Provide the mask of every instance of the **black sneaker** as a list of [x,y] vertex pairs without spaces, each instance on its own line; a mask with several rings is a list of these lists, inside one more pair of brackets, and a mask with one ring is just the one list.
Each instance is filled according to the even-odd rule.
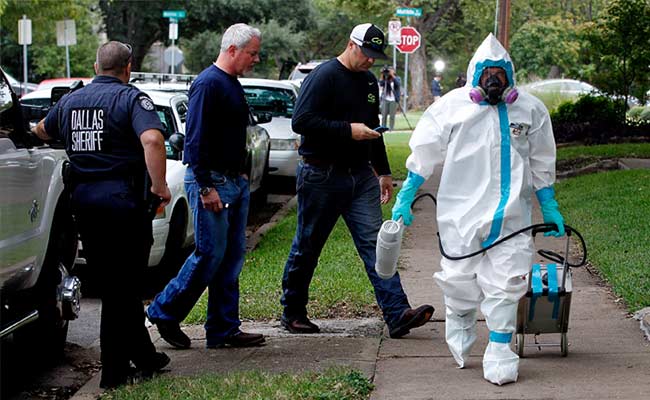
[[191,339],[181,330],[178,322],[169,320],[156,320],[151,322],[155,324],[161,336],[166,342],[175,347],[179,349],[186,349],[190,348],[191,344]]
[[423,305],[415,309],[410,309],[405,310],[396,325],[392,327],[389,327],[389,336],[392,338],[400,338],[410,332],[410,329],[424,325],[432,316],[434,312],[434,307],[430,305]]

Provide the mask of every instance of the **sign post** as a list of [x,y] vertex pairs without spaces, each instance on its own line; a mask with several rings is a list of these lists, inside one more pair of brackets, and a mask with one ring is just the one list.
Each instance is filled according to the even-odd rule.
[[186,10],[163,10],[163,18],[169,18],[169,38],[171,41],[171,49],[172,47],[171,56],[171,74],[175,74],[175,42],[178,38],[178,20],[181,19],[186,18]]
[[[415,28],[408,26],[401,28],[400,33],[401,38],[400,40],[400,44],[395,47],[401,52],[405,54],[405,77],[404,88],[403,93],[407,94],[408,82],[408,54],[415,52],[419,48],[421,44],[421,35]],[[404,96],[403,104],[403,109],[406,110],[407,96]]]
[[400,33],[401,27],[401,20],[390,20],[388,24],[388,44],[393,46],[393,69],[397,69],[396,62],[396,46],[400,43],[401,37]]
[[23,95],[25,90],[27,86],[27,72],[28,68],[27,59],[27,45],[31,45],[32,41],[31,20],[26,18],[24,14],[22,19],[18,21],[18,43],[23,45],[23,85],[21,88],[21,96]]
[[70,68],[69,45],[76,45],[76,28],[74,20],[62,20],[60,21],[56,21],[57,46],[65,46],[66,54],[66,70],[67,78],[70,78]]

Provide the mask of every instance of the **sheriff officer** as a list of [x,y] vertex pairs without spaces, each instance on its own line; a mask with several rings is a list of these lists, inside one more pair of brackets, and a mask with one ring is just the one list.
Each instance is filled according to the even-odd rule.
[[162,126],[151,99],[136,88],[127,84],[130,78],[132,50],[130,45],[111,40],[98,49],[94,66],[97,75],[89,85],[63,96],[33,130],[43,140],[57,139],[63,141],[70,163],[64,174],[64,180],[71,195],[71,203],[88,263],[96,271],[102,304],[100,335],[102,368],[101,387],[112,388],[128,382],[135,372],[149,375],[167,365],[170,359],[163,353],[157,353],[145,326],[142,299],[142,276],[153,240],[149,199],[156,199],[164,206],[172,198],[165,182],[166,156]]

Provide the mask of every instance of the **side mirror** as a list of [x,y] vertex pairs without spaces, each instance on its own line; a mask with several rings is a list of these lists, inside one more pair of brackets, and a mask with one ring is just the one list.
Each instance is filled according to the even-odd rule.
[[184,134],[182,133],[178,132],[173,134],[169,137],[168,141],[170,145],[174,151],[179,153],[183,151],[184,145]]
[[79,89],[83,87],[84,85],[82,80],[78,80],[73,82],[70,86],[60,86],[51,88],[51,93],[50,102],[51,106],[55,105],[65,94],[72,92]]
[[258,112],[255,117],[257,124],[262,124],[266,123],[271,122],[272,118],[272,113],[268,112]]

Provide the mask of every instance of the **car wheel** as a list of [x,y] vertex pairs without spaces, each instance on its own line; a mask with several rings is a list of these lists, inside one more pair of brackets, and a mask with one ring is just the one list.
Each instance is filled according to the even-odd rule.
[[[15,339],[29,348],[37,351],[39,355],[48,360],[55,360],[62,356],[67,335],[68,321],[64,314],[68,312],[62,298],[62,284],[67,278],[76,257],[77,247],[77,231],[67,203],[60,203],[56,210],[52,225],[47,251],[37,283],[33,290],[33,297],[34,305],[39,314],[38,319],[20,331],[16,332]],[[78,286],[75,293],[79,294]]]

